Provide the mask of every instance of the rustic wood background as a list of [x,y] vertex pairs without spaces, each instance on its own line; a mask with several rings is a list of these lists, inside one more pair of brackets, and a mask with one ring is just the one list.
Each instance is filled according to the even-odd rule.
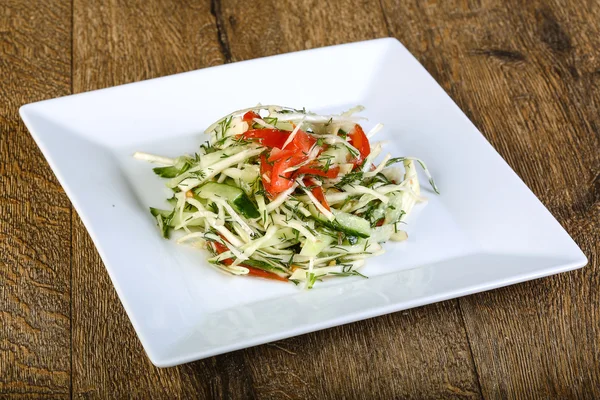
[[[592,0],[417,0],[407,1],[377,0],[303,1],[299,0],[125,1],[1,0],[0,13],[0,398],[280,398],[284,399],[397,398],[600,398],[600,269],[598,264],[600,219],[600,2]],[[231,62],[292,51],[386,36],[396,36],[425,66],[580,245],[591,263],[581,270],[377,318],[240,351],[169,369],[155,369],[146,357],[85,228],[18,116],[18,107],[26,103]]]

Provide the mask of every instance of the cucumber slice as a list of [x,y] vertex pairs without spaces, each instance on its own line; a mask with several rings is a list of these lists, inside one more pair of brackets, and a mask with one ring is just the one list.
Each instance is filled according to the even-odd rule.
[[256,206],[249,198],[243,190],[237,187],[225,184],[213,182],[209,182],[198,188],[194,189],[194,193],[200,198],[209,199],[216,197],[220,197],[227,200],[237,212],[248,218],[257,218],[261,216]]
[[347,213],[333,209],[331,210],[335,216],[335,221],[340,228],[340,230],[347,234],[354,235],[364,238],[369,238],[371,230],[369,222],[363,218]]
[[335,217],[334,221],[329,221],[317,210],[315,206],[311,204],[308,208],[314,218],[324,225],[336,230],[343,232],[348,235],[361,237],[364,238],[368,238],[371,232],[371,228],[369,223],[366,219],[344,212],[332,208],[331,211]]
[[387,224],[389,225],[384,225],[377,227],[372,228],[371,235],[371,239],[375,242],[379,243],[388,241],[393,233],[397,232],[396,224]]
[[[172,218],[170,224],[171,227],[175,227],[181,224],[182,223],[182,219],[180,219],[180,215],[176,211]],[[203,226],[204,224],[203,218],[200,218],[190,221],[186,224],[188,227],[195,226]],[[184,220],[193,214],[195,213],[193,212],[183,212],[182,216]]]
[[299,254],[303,256],[316,256],[328,246],[332,243],[333,239],[329,236],[323,235],[317,235],[317,241],[312,242],[314,241],[306,240]]
[[[172,210],[167,210],[157,209],[150,206],[150,212],[154,217],[161,216],[163,221],[167,227],[175,227],[181,224],[182,220],[179,213]],[[199,219],[187,223],[187,226],[199,226],[203,225],[203,221]],[[185,211],[182,216],[184,220],[193,214],[194,212]]]
[[344,164],[348,163],[347,159],[351,158],[351,154],[347,147],[339,144],[338,143],[335,147],[333,146],[324,151],[320,156],[320,158],[325,159],[330,158],[332,164]]

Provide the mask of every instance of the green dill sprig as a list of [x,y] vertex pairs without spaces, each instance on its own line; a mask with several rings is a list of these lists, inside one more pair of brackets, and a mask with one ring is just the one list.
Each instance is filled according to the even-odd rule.
[[356,270],[351,270],[347,272],[331,272],[327,275],[342,277],[359,276],[363,278],[368,279],[368,277],[363,274],[362,274]]
[[347,144],[341,144],[345,146],[348,151],[353,157],[357,158],[360,154],[358,151],[353,148],[346,145]]
[[222,140],[223,138],[224,140],[226,131],[230,128],[233,117],[231,116],[230,116],[219,122],[218,126],[219,130],[218,134],[220,134]]
[[197,171],[189,172],[190,175],[200,180],[204,180],[206,177],[206,172],[203,170],[199,170]]
[[349,173],[342,177],[342,179],[334,186],[340,189],[344,186],[348,185],[352,185],[354,182],[363,180],[364,174],[362,171],[357,171],[359,172],[355,172]]
[[[200,148],[204,150],[204,154],[209,154],[214,152],[218,150],[208,141],[206,141],[206,142],[200,145]],[[199,162],[201,156],[197,154],[196,155],[196,161]]]
[[385,167],[392,165],[399,162],[410,161],[416,161],[421,167],[427,176],[428,177],[428,181],[430,185],[436,194],[441,194],[427,167],[423,161],[419,159],[410,157],[397,157],[389,160],[386,163]]

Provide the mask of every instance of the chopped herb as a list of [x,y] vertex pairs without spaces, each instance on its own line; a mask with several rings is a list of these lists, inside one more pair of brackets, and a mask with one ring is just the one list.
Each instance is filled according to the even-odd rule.
[[218,133],[221,135],[221,139],[223,139],[224,138],[227,131],[230,127],[232,120],[233,116],[229,116],[223,120],[218,124],[219,128],[220,129]]
[[354,149],[348,146],[344,145],[351,154],[353,157],[357,157],[359,156],[359,152],[358,152]]
[[325,173],[328,172],[331,165],[331,159],[327,159],[325,166],[324,165],[323,170]]
[[331,272],[330,275],[341,277],[358,276],[362,277],[363,278],[368,279],[368,277],[355,270],[350,270],[352,271],[344,272]]

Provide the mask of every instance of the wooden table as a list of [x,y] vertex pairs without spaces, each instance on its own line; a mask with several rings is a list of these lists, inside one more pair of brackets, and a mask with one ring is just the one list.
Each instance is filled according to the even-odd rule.
[[[600,398],[600,271],[598,266],[600,217],[600,5],[597,1],[555,0],[425,0],[401,1],[381,0],[303,1],[299,0],[127,1],[3,0],[0,7],[0,398],[20,398],[294,398]],[[574,238],[591,262],[582,270],[380,317],[167,369],[154,368],[145,355],[86,230],[19,117],[17,108],[25,103],[267,55],[386,36],[396,36],[415,55]]]

